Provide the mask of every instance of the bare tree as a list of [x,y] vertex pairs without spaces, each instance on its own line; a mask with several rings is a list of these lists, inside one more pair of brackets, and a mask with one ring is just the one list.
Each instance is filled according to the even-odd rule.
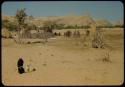
[[20,42],[21,44],[21,31],[24,32],[25,22],[26,17],[27,15],[25,11],[25,7],[24,9],[18,9],[15,16],[15,17],[17,21],[18,27],[17,31],[19,44]]
[[44,33],[44,38],[46,43],[48,39],[48,37],[51,37],[48,35],[51,35],[47,32],[51,32],[52,34],[52,30],[55,28],[56,24],[56,21],[48,21],[50,20],[46,21],[43,23]]

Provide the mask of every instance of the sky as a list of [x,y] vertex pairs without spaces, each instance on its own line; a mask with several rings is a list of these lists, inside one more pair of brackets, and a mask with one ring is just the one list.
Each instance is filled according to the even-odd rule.
[[12,16],[16,14],[17,9],[27,8],[26,9],[26,11],[27,15],[38,16],[63,16],[71,14],[80,15],[85,15],[89,14],[91,16],[96,19],[106,19],[110,21],[123,20],[124,18],[124,7],[122,2],[118,1],[21,1],[23,2],[19,1],[7,1],[2,4],[2,14],[6,15],[10,15]]

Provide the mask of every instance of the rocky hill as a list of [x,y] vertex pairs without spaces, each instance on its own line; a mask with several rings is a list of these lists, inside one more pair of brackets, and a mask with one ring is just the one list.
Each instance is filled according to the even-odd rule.
[[[124,24],[120,22],[114,22],[112,23],[105,19],[99,20],[95,20],[91,17],[87,15],[79,16],[73,16],[67,15],[69,16],[55,16],[41,17],[34,17],[31,19],[28,17],[26,21],[26,22],[31,23],[32,23],[39,26],[39,25],[43,26],[41,25],[46,21],[57,21],[55,22],[67,25],[91,25],[96,24],[98,26],[106,26],[114,24],[118,24],[116,23],[120,24]],[[2,20],[6,20],[13,21],[14,23],[15,19],[14,16],[10,16],[2,15]]]

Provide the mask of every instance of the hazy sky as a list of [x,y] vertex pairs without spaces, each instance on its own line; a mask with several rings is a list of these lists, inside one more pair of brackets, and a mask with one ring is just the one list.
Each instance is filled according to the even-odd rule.
[[26,2],[22,1],[24,2],[16,1],[8,1],[7,3],[7,1],[2,4],[2,14],[9,15],[15,15],[17,9],[24,8],[26,8],[26,12],[28,15],[37,16],[62,16],[67,15],[71,13],[75,13],[77,15],[83,15],[89,13],[93,18],[98,19],[107,19],[111,21],[116,20],[123,20],[124,16],[124,7],[122,2],[118,1],[28,1]]

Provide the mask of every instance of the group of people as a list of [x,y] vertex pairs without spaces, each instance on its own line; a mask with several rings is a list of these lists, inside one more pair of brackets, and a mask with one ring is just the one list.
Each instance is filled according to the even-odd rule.
[[57,36],[61,36],[61,35],[60,31],[59,33],[55,32],[54,35]]
[[80,37],[80,32],[78,31],[74,31],[74,33],[72,35],[72,32],[68,30],[69,31],[64,32],[64,37],[71,37],[73,35],[73,37]]
[[23,65],[24,65],[24,60],[21,58],[19,58],[17,63],[18,73],[21,74],[30,72],[35,71],[37,70],[30,65],[27,65],[27,67],[25,69]]

